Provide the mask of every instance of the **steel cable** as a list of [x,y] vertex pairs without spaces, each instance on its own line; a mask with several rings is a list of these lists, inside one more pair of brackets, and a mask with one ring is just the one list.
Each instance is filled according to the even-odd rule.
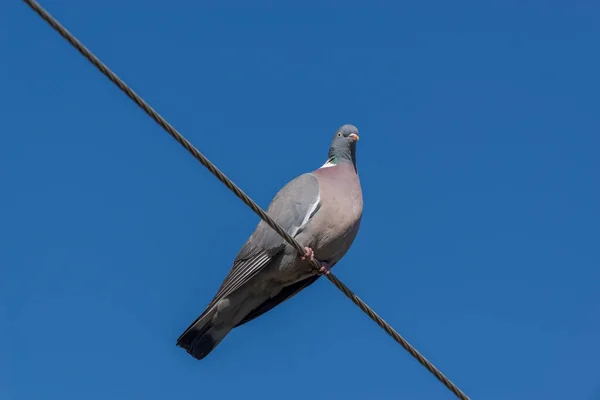
[[[181,145],[189,152],[220,181],[228,188],[266,223],[273,229],[302,255],[306,254],[304,248],[285,231],[271,218],[249,197],[173,127],[89,50],[53,17],[34,0],[22,0],[27,4],[43,19],[75,48],[143,110]],[[326,277],[356,305],[429,371],[461,400],[470,400],[467,396],[439,370],[420,353],[373,310],[332,273],[327,273]],[[322,267],[317,261],[313,260],[312,265],[317,271]]]

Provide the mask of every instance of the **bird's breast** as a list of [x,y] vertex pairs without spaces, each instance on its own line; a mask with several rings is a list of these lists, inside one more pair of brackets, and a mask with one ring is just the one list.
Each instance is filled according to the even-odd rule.
[[[346,253],[353,241],[358,231],[363,207],[362,193],[359,179],[351,165],[346,170],[332,171],[325,171],[318,175],[321,200],[321,207],[313,222],[315,226],[311,227],[317,234],[316,240],[315,253],[318,259],[336,262]],[[336,166],[328,169],[345,168],[347,166]]]

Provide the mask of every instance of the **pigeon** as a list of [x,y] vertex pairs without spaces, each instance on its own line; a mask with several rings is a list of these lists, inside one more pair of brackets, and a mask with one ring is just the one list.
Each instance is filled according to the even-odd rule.
[[[349,250],[359,230],[363,207],[362,192],[357,171],[356,156],[356,144],[359,139],[357,127],[347,124],[340,127],[335,133],[330,146],[327,161],[318,170],[300,175],[288,183],[275,195],[266,212],[276,222],[305,249],[305,254],[301,255],[262,220],[239,251],[228,274],[214,297],[200,316],[178,338],[177,345],[199,360],[205,358],[225,337],[231,330],[255,319],[293,296],[316,281],[322,274],[329,274],[331,269]],[[318,271],[310,264],[314,259],[321,267]]]

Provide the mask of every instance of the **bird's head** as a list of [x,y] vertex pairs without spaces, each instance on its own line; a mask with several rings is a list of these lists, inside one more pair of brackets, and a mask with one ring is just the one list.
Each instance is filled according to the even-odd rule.
[[345,124],[336,131],[330,146],[328,159],[328,163],[337,164],[340,162],[349,162],[353,164],[356,170],[356,144],[359,140],[358,129],[353,125],[349,124]]

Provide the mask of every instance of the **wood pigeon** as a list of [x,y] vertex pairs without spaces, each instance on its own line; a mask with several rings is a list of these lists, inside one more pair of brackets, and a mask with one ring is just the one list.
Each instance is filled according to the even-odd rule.
[[[328,274],[330,270],[348,251],[358,232],[363,208],[362,193],[356,166],[356,143],[359,139],[357,127],[348,124],[342,126],[336,131],[330,146],[326,163],[315,171],[303,174],[292,180],[279,191],[268,207],[267,214],[305,248],[306,253],[301,255],[262,220],[255,230],[239,251],[228,274],[214,297],[204,311],[183,333],[177,340],[177,345],[183,348],[196,359],[203,359],[217,346],[232,329],[253,320],[296,294],[317,280],[321,274]],[[310,259],[316,259],[322,267],[318,272],[310,264]]]

